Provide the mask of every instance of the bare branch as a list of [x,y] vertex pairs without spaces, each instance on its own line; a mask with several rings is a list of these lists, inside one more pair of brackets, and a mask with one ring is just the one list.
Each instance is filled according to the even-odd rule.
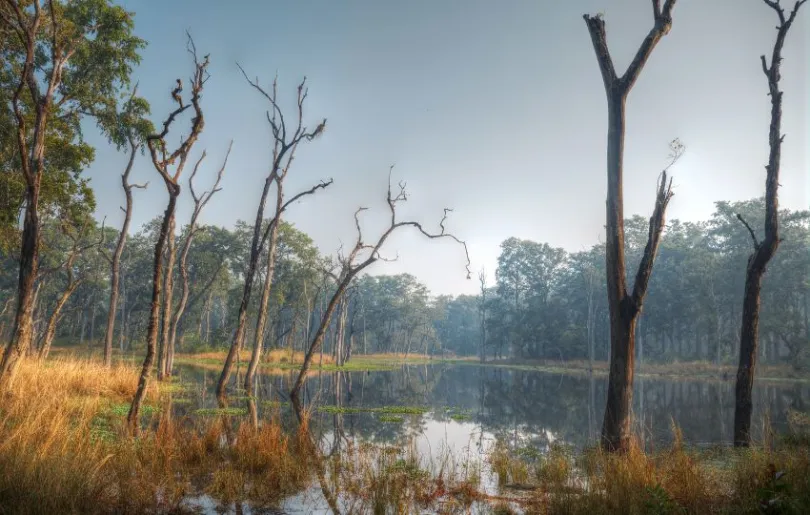
[[751,227],[746,221],[740,213],[736,213],[736,217],[745,227],[748,231],[754,244],[754,248],[757,249],[760,247],[760,243],[757,238],[754,231]]
[[269,223],[259,243],[258,248],[263,248],[276,221],[285,210],[293,203],[308,195],[314,194],[317,190],[326,188],[334,182],[331,178],[326,181],[322,181],[318,184],[308,189],[298,193],[282,204],[276,215]]
[[194,178],[196,175],[201,164],[207,155],[207,151],[203,149],[203,151],[199,158],[195,164],[191,174],[189,178],[189,189],[193,199],[195,203],[195,207],[199,205],[200,199],[197,195],[194,189],[193,182]]

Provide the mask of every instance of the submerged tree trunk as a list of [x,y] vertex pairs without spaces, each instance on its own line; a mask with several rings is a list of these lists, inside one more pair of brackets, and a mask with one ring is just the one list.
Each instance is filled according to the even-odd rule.
[[771,103],[771,114],[769,134],[769,160],[766,169],[766,190],[765,237],[760,243],[752,229],[740,214],[736,215],[749,231],[754,245],[754,250],[747,263],[740,335],[740,350],[735,392],[734,445],[740,447],[749,446],[751,442],[751,418],[753,409],[752,392],[757,354],[762,280],[769,262],[779,246],[778,193],[782,137],[781,132],[782,94],[778,85],[780,79],[781,51],[789,29],[804,1],[798,0],[788,18],[780,4],[768,1],[764,2],[775,10],[780,20],[777,37],[773,51],[769,68],[765,56],[761,56],[762,68],[767,78]]
[[607,45],[604,19],[599,16],[584,16],[591,37],[606,91],[608,111],[606,232],[606,266],[610,331],[610,363],[606,406],[602,430],[602,446],[608,451],[626,451],[630,446],[636,322],[642,306],[664,224],[665,211],[672,194],[665,170],[659,183],[654,213],[650,220],[648,239],[631,294],[627,289],[623,205],[623,160],[625,125],[625,107],[628,94],[657,43],[671,28],[674,0],[667,0],[662,9],[659,0],[653,0],[654,24],[622,78],[617,76]]

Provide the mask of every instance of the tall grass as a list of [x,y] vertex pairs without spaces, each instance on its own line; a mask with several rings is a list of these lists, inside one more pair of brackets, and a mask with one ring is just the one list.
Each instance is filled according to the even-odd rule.
[[532,513],[575,514],[693,514],[716,513],[728,514],[749,513],[810,514],[810,447],[784,440],[774,444],[773,448],[761,447],[742,450],[718,449],[708,451],[690,450],[683,445],[679,429],[675,428],[675,438],[672,447],[653,454],[643,452],[639,445],[632,445],[627,454],[619,455],[604,452],[597,448],[578,455],[557,446],[544,454],[535,454],[509,449],[504,443],[498,443],[488,458],[504,492],[523,491],[520,503]]
[[157,407],[144,423],[148,429],[137,440],[127,435],[122,415],[116,415],[116,407],[130,400],[137,384],[137,369],[120,366],[110,370],[89,361],[58,360],[41,366],[31,362],[22,363],[13,387],[0,397],[0,513],[146,513],[184,512],[184,499],[191,495],[204,493],[221,502],[237,499],[249,499],[258,506],[271,504],[305,486],[310,476],[299,455],[301,450],[296,438],[285,435],[277,422],[265,421],[256,429],[246,422],[232,427],[226,417],[200,423],[188,420],[175,420],[160,408],[159,385],[149,389],[146,402]]

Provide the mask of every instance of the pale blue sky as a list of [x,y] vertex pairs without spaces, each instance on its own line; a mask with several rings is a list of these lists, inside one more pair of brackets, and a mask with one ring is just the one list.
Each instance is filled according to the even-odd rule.
[[[211,78],[202,97],[207,124],[195,152],[208,151],[208,166],[197,175],[200,190],[210,184],[231,138],[235,143],[221,191],[206,208],[202,222],[230,226],[238,219],[252,220],[270,157],[270,132],[265,119],[266,103],[245,83],[234,62],[267,84],[278,71],[281,97],[289,106],[301,77],[308,76],[307,120],[328,119],[328,129],[321,139],[301,147],[287,183],[289,194],[332,176],[334,185],[288,210],[288,220],[311,235],[324,253],[334,253],[342,241],[350,244],[354,238],[352,214],[359,204],[373,208],[365,216],[368,235],[385,223],[384,198],[388,165],[396,163],[395,178],[407,181],[411,198],[401,214],[429,224],[437,224],[444,206],[455,209],[447,227],[468,242],[474,270],[486,267],[492,281],[500,242],[513,235],[577,251],[604,238],[606,108],[602,83],[582,13],[605,13],[609,43],[617,68],[623,71],[653,21],[649,0],[492,1],[474,0],[238,1],[176,0],[161,2],[128,0],[125,7],[136,12],[136,33],[150,42],[135,77],[159,122],[170,107],[170,91],[175,79],[191,75],[183,30],[190,28],[201,54],[211,53]],[[715,200],[743,200],[763,194],[769,110],[766,81],[760,69],[759,54],[771,52],[776,16],[761,0],[681,0],[675,9],[673,31],[660,42],[630,96],[626,145],[625,214],[650,215],[657,174],[666,160],[669,140],[680,136],[688,151],[674,170],[676,192],[668,216],[691,220],[707,218]],[[785,141],[780,195],[782,205],[796,209],[810,207],[810,173],[808,169],[808,20],[804,11],[792,30],[784,52],[783,75]],[[478,282],[465,280],[463,252],[453,244],[429,242],[411,233],[390,241],[387,256],[399,255],[399,262],[375,264],[372,273],[411,272],[437,293],[474,293]],[[97,160],[88,172],[98,197],[98,212],[112,224],[120,223],[120,172],[127,158],[90,136],[98,145]],[[145,156],[137,161],[133,181],[152,181],[148,192],[135,191],[134,227],[161,213],[166,204],[166,190]],[[190,205],[185,181],[178,222],[186,223]]]

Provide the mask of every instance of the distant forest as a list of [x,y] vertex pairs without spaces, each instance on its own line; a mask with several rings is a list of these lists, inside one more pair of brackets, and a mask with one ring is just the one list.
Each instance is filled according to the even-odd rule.
[[[603,244],[573,254],[546,243],[510,238],[502,243],[497,269],[476,278],[484,285],[480,295],[435,296],[412,275],[364,275],[352,283],[333,318],[323,346],[327,355],[342,347],[347,354],[384,352],[469,355],[480,356],[483,345],[485,358],[608,360],[609,332]],[[736,217],[739,212],[755,227],[763,227],[763,199],[735,203],[719,202],[710,220],[696,223],[671,220],[663,237],[638,330],[637,359],[642,361],[701,360],[731,364],[737,359],[741,302],[746,263],[751,247],[750,235]],[[62,309],[54,337],[59,344],[102,346],[111,284],[107,257],[113,253],[118,231],[102,224],[91,219],[83,229],[51,219],[44,220],[41,273],[35,307],[35,341],[42,342],[50,317],[70,281],[78,284]],[[234,331],[253,227],[241,221],[232,230],[213,226],[197,227],[188,256],[189,291],[185,314],[177,330],[178,352],[228,348]],[[798,368],[807,365],[810,336],[810,211],[781,211],[782,244],[771,265],[763,290],[760,359],[767,363],[786,363]],[[287,222],[280,226],[265,348],[305,349],[335,287],[335,280],[326,273],[330,259],[320,254],[310,238]],[[152,260],[160,220],[153,220],[130,238],[122,256],[116,344],[122,351],[143,349],[150,307]],[[16,290],[18,256],[6,247],[0,272],[0,311],[0,338],[9,339],[14,312],[11,305]],[[647,237],[648,221],[637,215],[625,222],[628,270],[636,270]],[[89,247],[77,256],[69,278],[64,265],[77,244]],[[189,231],[186,226],[176,237],[176,247],[181,249]],[[266,249],[257,272],[262,283],[267,261]],[[255,317],[260,299],[254,295],[248,317]],[[255,328],[249,325],[247,336],[251,342]]]

